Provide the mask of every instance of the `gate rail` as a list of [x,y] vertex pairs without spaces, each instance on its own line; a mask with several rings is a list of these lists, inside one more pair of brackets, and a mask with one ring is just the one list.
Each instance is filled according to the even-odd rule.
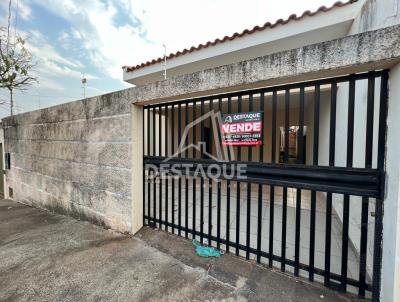
[[[240,182],[245,182],[261,184],[281,186],[343,194],[350,194],[360,196],[376,198],[382,198],[383,192],[384,172],[374,169],[354,168],[319,166],[301,166],[294,164],[277,164],[231,161],[228,163],[233,165],[240,164],[246,164],[246,172],[243,179],[239,179]],[[156,167],[163,165],[163,167],[174,166],[175,169],[190,172],[184,176],[194,176],[198,165],[207,168],[210,166],[223,165],[227,162],[217,162],[212,160],[198,159],[173,158],[145,156],[144,161],[145,166],[150,164]],[[228,164],[226,172],[230,172],[230,167]],[[188,164],[193,164],[191,168],[186,168]],[[233,177],[232,180],[237,181],[237,177]]]

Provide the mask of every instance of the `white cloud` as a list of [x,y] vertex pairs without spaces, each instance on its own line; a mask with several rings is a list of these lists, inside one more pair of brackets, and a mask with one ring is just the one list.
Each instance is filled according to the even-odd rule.
[[174,52],[212,40],[233,34],[235,32],[240,32],[247,28],[252,28],[256,25],[262,25],[268,21],[273,22],[280,18],[286,18],[293,13],[300,14],[307,10],[316,10],[322,5],[332,5],[336,0],[310,0],[306,1],[284,0],[249,0],[243,1],[221,0],[184,1],[178,0],[160,1],[154,0],[131,0],[130,7],[132,13],[142,22],[147,34],[147,38],[155,43],[161,51],[163,42],[167,45],[169,52]]
[[73,28],[72,27],[71,32],[72,34],[75,39],[81,40],[82,38],[81,34],[80,33],[77,29]]
[[65,90],[65,86],[63,86],[61,82],[57,81],[52,79],[47,76],[41,75],[40,78],[40,89],[47,89],[59,92],[61,92]]
[[27,46],[34,55],[39,59],[52,61],[63,66],[65,65],[77,69],[85,67],[79,60],[75,59],[68,59],[60,54],[54,47],[51,42],[47,40],[43,34],[36,30],[31,30],[23,34],[26,36],[26,42]]
[[37,3],[44,6],[49,9],[55,14],[67,20],[71,25],[69,32],[70,38],[75,39],[77,43],[81,45],[90,61],[94,65],[106,75],[110,75],[112,78],[121,79],[121,66],[138,54],[138,49],[135,45],[141,45],[143,42],[134,26],[127,24],[116,26],[114,22],[118,15],[118,11],[116,5],[110,2],[106,4],[95,0],[83,1],[66,0],[62,1],[38,1]]
[[22,1],[18,1],[18,16],[27,21],[31,20],[33,16],[31,8],[27,4]]
[[[115,79],[120,79],[122,75],[121,66],[137,64],[163,55],[163,49],[162,44],[166,44],[169,52],[173,52],[231,34],[235,32],[281,18],[286,18],[292,13],[300,14],[308,9],[315,10],[322,5],[332,5],[335,0],[314,0],[304,1],[282,0],[249,0],[245,1],[215,0],[192,1],[172,0],[165,1],[155,0],[110,0],[105,3],[93,0],[65,0],[61,1],[41,0],[33,0],[69,22],[72,26],[70,32],[72,37],[78,41],[86,51],[91,63]],[[122,23],[120,13],[123,13],[130,23]],[[135,20],[139,20],[140,24],[135,24]]]
[[[64,77],[79,79],[81,78],[81,72],[84,71],[85,67],[77,58],[67,58],[63,56],[50,44],[51,42],[46,39],[43,34],[35,30],[21,33],[26,37],[26,45],[37,61],[37,65],[35,69],[38,73],[39,80],[45,75],[56,77]],[[66,33],[61,34],[59,39],[60,43],[66,42],[69,38],[69,34],[65,32]],[[97,76],[90,74],[85,74],[86,78],[91,80],[99,78]]]

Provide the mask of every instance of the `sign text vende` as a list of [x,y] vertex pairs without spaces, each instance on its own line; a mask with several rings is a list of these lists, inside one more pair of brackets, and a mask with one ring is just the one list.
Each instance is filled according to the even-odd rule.
[[226,114],[222,116],[222,120],[223,122],[221,126],[222,142],[223,145],[240,146],[254,146],[262,144],[262,119],[263,115],[262,112],[247,112],[243,113]]

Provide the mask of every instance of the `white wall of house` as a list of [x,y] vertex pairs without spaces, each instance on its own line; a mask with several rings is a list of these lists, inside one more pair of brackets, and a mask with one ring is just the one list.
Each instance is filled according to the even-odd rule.
[[350,35],[377,29],[386,27],[394,25],[400,23],[400,0],[366,0],[364,5],[360,11],[359,15],[354,21],[349,31]]
[[388,124],[386,158],[386,188],[384,204],[383,236],[382,286],[381,291],[382,301],[400,301],[400,167],[399,163],[400,153],[400,146],[399,142],[400,134],[400,125],[399,121],[400,111],[400,64],[391,69],[389,81],[389,96],[388,119]]

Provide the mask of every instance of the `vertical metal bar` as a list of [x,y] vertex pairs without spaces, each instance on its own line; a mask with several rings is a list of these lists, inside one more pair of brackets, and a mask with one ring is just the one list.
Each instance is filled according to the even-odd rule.
[[[330,273],[331,247],[331,235],[332,213],[332,193],[328,191],[327,195],[326,214],[325,249],[325,267],[324,282],[325,286],[329,286],[331,271]],[[336,109],[337,87],[337,83],[332,81],[331,88],[331,92],[330,115],[330,123],[329,146],[329,166],[334,166],[335,158],[335,149],[336,127]]]
[[246,259],[249,260],[250,254],[250,221],[251,217],[250,213],[251,209],[251,183],[247,183],[247,199],[246,224]]
[[[196,233],[196,182],[196,178],[197,177],[193,176],[192,193],[193,194],[192,201],[193,205],[192,214],[192,226],[193,234],[192,238],[195,239],[196,237],[195,233]],[[196,120],[196,101],[193,101],[193,123],[194,123],[192,129],[192,144],[197,146],[197,142],[196,133],[197,125],[194,121]],[[192,158],[196,158],[196,152],[194,147],[193,149]]]
[[[147,215],[148,217],[147,222],[149,226],[150,224],[150,220],[151,214],[150,210],[151,206],[150,207],[151,201],[151,189],[150,174],[150,170],[148,170],[147,179],[148,185],[147,196],[148,194],[147,203]],[[151,135],[150,128],[150,109],[147,109],[147,142],[148,146],[147,149],[147,153],[148,157],[151,153],[150,142]]]
[[[316,209],[316,191],[311,191],[311,200],[310,223],[310,243],[309,266],[309,280],[314,282],[314,267],[315,245],[315,231]],[[315,85],[314,102],[314,108],[313,143],[313,165],[318,165],[318,160],[319,138],[319,123],[320,101],[320,85]]]
[[286,163],[288,162],[289,142],[290,119],[290,91],[287,89],[286,88],[285,95],[285,129],[284,142],[284,162]]
[[[337,83],[333,81],[331,91],[331,105],[330,112],[331,110],[330,123],[330,131],[329,154],[329,166],[335,166],[335,156],[336,122],[336,114],[337,92]],[[329,227],[327,227],[326,233],[329,239],[326,244],[329,245],[329,252],[329,260],[330,262],[331,246],[331,227],[332,205],[332,194],[328,193],[330,201],[328,202],[327,215],[329,215]],[[329,269],[327,277],[329,283],[330,275],[330,271]]]
[[[156,227],[156,198],[157,200],[156,195],[157,190],[156,185],[156,176],[154,176],[153,181],[153,223],[153,227]],[[152,110],[153,122],[152,120],[153,128],[153,134],[152,132],[153,138],[153,151],[152,155],[155,156],[156,156],[156,126],[155,119],[156,121],[155,114],[156,109],[154,106]]]
[[[172,220],[171,218],[172,226],[172,233],[176,234],[175,233],[175,175],[172,174],[171,185],[172,186],[171,191],[171,214]],[[172,105],[171,108],[171,153],[173,157],[175,154],[175,112],[174,105]]]
[[208,180],[208,191],[209,195],[208,206],[208,243],[210,247],[212,243],[212,241],[211,243],[212,231],[212,192],[212,180],[210,177]]
[[366,255],[367,246],[367,242],[368,220],[368,207],[369,199],[365,197],[362,198],[361,221],[361,230],[360,247],[359,280],[359,296],[365,296],[366,282],[366,261],[367,253]]
[[[295,276],[299,276],[300,242],[301,213],[301,189],[296,189],[296,217],[295,240],[295,263],[294,272]],[[303,165],[304,161],[304,139],[303,135],[304,123],[304,86],[300,86],[299,110],[299,127],[297,139],[298,151],[298,163]]]
[[374,110],[374,104],[375,82],[375,77],[373,72],[369,72],[368,85],[367,108],[367,112],[366,131],[366,143],[365,166],[367,168],[372,168],[373,141],[373,132]]
[[[188,223],[189,215],[188,217],[189,197],[189,181],[188,176],[190,175],[186,175],[184,176],[185,182],[185,190],[184,188],[185,196],[185,238],[188,238],[188,233],[189,227]],[[186,102],[185,107],[185,130],[188,125],[189,120],[188,117],[188,110],[189,102]],[[188,148],[187,150],[188,144],[188,135],[190,135],[184,131],[184,133],[186,133],[185,142],[185,158],[188,158]]]
[[[241,183],[238,181],[236,182],[237,186],[237,190],[236,195],[237,193],[236,212],[236,247],[235,245],[236,250],[236,254],[238,257],[239,253],[239,246],[240,240],[239,242],[240,230],[240,201],[241,197],[240,188]],[[238,112],[241,112],[242,108],[242,103],[241,105],[242,100],[242,96],[240,94],[238,97],[238,104],[237,108]],[[237,153],[238,161],[241,161],[241,148],[242,147],[238,146]]]
[[[221,239],[221,179],[219,179],[217,183],[217,249],[221,248],[220,247]],[[219,112],[222,112],[222,100],[220,97],[218,100],[218,108]],[[220,142],[221,140],[221,136],[220,129],[218,129],[218,138]]]
[[355,101],[355,82],[354,78],[351,78],[349,82],[349,94],[348,115],[348,126],[347,143],[346,166],[348,167],[352,167],[353,165],[353,156],[354,134],[354,123]]
[[[348,194],[345,194],[343,201],[343,221],[342,242],[342,246],[341,281],[341,289],[346,292],[347,284],[348,255],[349,217],[349,205],[350,199]],[[355,81],[353,77],[349,80],[349,88],[348,95],[349,93],[348,113],[347,150],[347,154],[346,167],[352,167],[353,163],[353,155],[354,133],[354,121],[355,99]]]
[[[185,104],[185,117],[184,134],[187,126],[188,126],[189,122],[189,112],[188,108],[189,104],[189,102],[188,100]],[[185,153],[184,157],[187,158],[188,158],[188,148],[187,148],[189,141],[189,133],[186,133],[185,140]]]
[[[360,252],[359,284],[359,296],[365,296],[366,282],[366,270],[368,230],[368,219],[369,197],[362,197],[361,224]],[[365,162],[365,168],[372,168],[373,139],[373,129],[374,107],[375,79],[374,73],[370,71],[368,78],[367,112],[366,129],[366,139]]]
[[239,231],[240,225],[240,186],[241,184],[238,180],[236,183],[237,187],[236,190],[236,239],[235,252],[238,257],[239,254],[239,243],[240,229]]
[[299,127],[297,141],[299,153],[298,154],[298,163],[300,164],[304,164],[305,157],[304,150],[304,106],[305,94],[305,90],[304,86],[300,86],[299,110]]
[[178,151],[178,157],[181,158],[182,158],[181,145],[181,138],[182,140],[181,133],[182,128],[181,130],[182,123],[181,119],[182,119],[181,115],[182,115],[181,103],[179,103],[178,106],[178,110],[177,114],[178,120],[177,139]]
[[[262,216],[262,201],[263,185],[259,183],[258,188],[258,196],[257,225],[257,262],[260,263],[261,259],[261,248]],[[264,154],[264,144],[263,146],[264,138],[264,93],[260,93],[260,103],[259,108],[262,113],[262,127],[263,127],[261,140],[262,138],[262,144],[260,145],[259,154],[259,162],[263,162]]]
[[217,223],[217,249],[221,248],[220,247],[221,241],[221,181],[220,179],[217,183]]
[[[212,234],[212,227],[213,229],[212,220],[212,191],[213,183],[211,178],[209,178],[208,181],[209,195],[208,212],[208,243],[210,247],[212,244],[211,240]],[[209,101],[209,110],[210,112],[213,111],[213,101],[211,98]],[[212,119],[210,115],[209,122],[209,130],[211,134],[211,129]]]
[[[274,211],[275,191],[275,187],[271,185],[270,188],[270,214],[269,237],[269,267],[273,267],[273,244],[274,222]],[[276,125],[277,103],[277,91],[274,89],[272,99],[272,124],[271,128],[272,130],[271,141],[272,139],[271,145],[271,149],[272,147],[271,153],[272,163],[276,163],[276,130],[277,132]]]
[[[201,244],[203,244],[204,236],[203,230],[204,218],[204,178],[205,177],[201,176],[201,189],[200,196],[201,194],[200,207],[200,238]],[[201,123],[201,150],[200,154],[202,158],[203,157],[204,151],[204,121],[202,118]],[[203,117],[204,113],[204,100],[201,100],[201,117]]]
[[376,302],[380,302],[380,295],[381,273],[382,251],[382,239],[383,221],[382,223],[383,217],[383,200],[379,199],[376,199],[375,212],[375,227],[374,242],[373,261],[373,265],[372,288],[372,301]]
[[[226,223],[226,243],[227,241],[226,248],[226,252],[229,253],[230,244],[229,246],[230,239],[230,187],[231,183],[230,180],[227,180],[227,204]],[[229,95],[228,99],[228,103],[227,107],[228,114],[231,113],[231,98]],[[232,160],[230,156],[231,155],[229,151],[229,160]]]
[[[150,211],[151,193],[150,175],[150,171],[148,169],[147,180],[147,224],[150,225]],[[147,126],[146,131],[147,135],[147,146],[146,155],[150,155],[150,110],[151,109],[147,108]]]
[[[232,113],[232,97],[230,96],[228,97],[227,106],[227,112],[228,114]],[[231,149],[229,149],[228,156],[229,161],[234,160],[231,157],[232,153],[231,155]],[[222,117],[222,111],[221,113],[221,119]]]
[[326,222],[325,243],[325,263],[324,267],[325,271],[324,276],[324,284],[325,286],[329,286],[330,280],[330,269],[331,247],[331,226],[332,204],[332,193],[327,192],[326,203]]
[[[375,212],[375,224],[374,245],[373,260],[372,295],[372,300],[377,302],[380,298],[381,271],[382,251],[382,234],[383,202],[383,198],[376,199]],[[378,135],[378,155],[377,166],[379,171],[384,172],[385,143],[386,133],[387,106],[388,98],[388,71],[384,71],[381,78],[380,95],[379,124]],[[384,181],[382,180],[381,192],[384,192]]]
[[[246,215],[247,213],[246,228],[246,259],[249,259],[250,255],[250,229],[251,223],[250,225],[251,213],[251,189],[252,187],[250,182],[248,182],[247,185],[247,208]],[[253,96],[251,93],[249,96],[249,111],[252,112],[253,110]],[[253,147],[249,146],[248,149],[248,161],[251,162],[252,160],[252,153]]]
[[379,113],[378,146],[378,151],[377,168],[383,172],[384,168],[385,152],[385,145],[386,133],[387,123],[388,89],[388,83],[389,73],[386,69],[382,75],[381,79],[380,94],[380,106]]
[[[183,177],[179,176],[178,181],[178,235],[181,236],[182,220],[182,178]],[[180,136],[182,135],[181,128],[181,117],[182,113],[181,104],[180,102],[178,105],[178,146],[179,158],[181,158],[182,157],[181,142],[182,137]]]
[[283,199],[282,218],[282,229],[281,248],[281,271],[285,273],[286,253],[286,234],[287,216],[287,186],[283,187]]
[[[283,198],[282,221],[282,228],[281,251],[281,271],[283,272],[285,271],[286,255],[286,238],[287,216],[287,191],[288,189],[285,185],[283,188]],[[285,126],[284,149],[284,162],[287,163],[288,161],[289,137],[290,119],[290,90],[286,88],[285,95]]]
[[155,133],[156,129],[155,120],[155,107],[153,107],[152,110],[152,156],[156,156],[156,137]]
[[[146,225],[145,217],[146,209],[146,183],[145,164],[143,164],[143,180],[142,178],[143,184],[143,201],[142,205],[143,209],[143,219],[142,221],[143,225]],[[146,156],[147,152],[145,152],[145,134],[147,131],[147,129],[145,127],[145,109],[144,107],[142,108],[143,120],[142,127],[143,131],[142,135],[143,147],[142,149],[143,157]]]
[[162,138],[161,134],[162,128],[162,123],[161,119],[162,115],[162,108],[161,104],[158,108],[158,148],[158,156],[162,157],[162,143],[161,138]]
[[[165,179],[165,229],[168,233],[168,185],[169,187],[168,172]],[[165,106],[165,157],[167,157],[169,156],[168,147],[168,115],[169,109],[168,111],[168,106]]]
[[[162,137],[161,132],[162,134],[162,108],[160,104],[158,111],[158,138],[159,150],[158,154],[161,158],[162,154],[162,143],[161,139]],[[162,197],[163,199],[162,192],[162,179],[161,170],[160,168],[159,175],[159,205],[158,209],[159,225],[160,230],[162,227],[162,222],[161,224],[162,218]]]

